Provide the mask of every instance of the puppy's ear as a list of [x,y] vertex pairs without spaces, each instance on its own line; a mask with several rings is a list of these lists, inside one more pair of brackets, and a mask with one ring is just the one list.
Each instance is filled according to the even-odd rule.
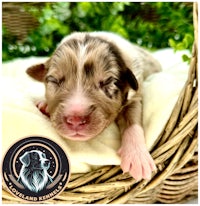
[[128,81],[128,83],[132,89],[135,89],[133,90],[137,91],[139,87],[138,82],[135,76],[130,69],[127,68],[125,76],[127,81]]
[[30,156],[28,152],[26,152],[19,158],[23,165],[28,166],[29,166],[30,162]]
[[34,65],[28,68],[26,71],[27,74],[36,80],[39,81],[43,82],[44,80],[44,78],[47,73],[47,67],[46,69],[45,64],[38,64]]

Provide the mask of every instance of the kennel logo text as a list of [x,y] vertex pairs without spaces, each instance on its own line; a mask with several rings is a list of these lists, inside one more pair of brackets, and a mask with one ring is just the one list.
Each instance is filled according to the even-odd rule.
[[52,141],[46,138],[42,137],[28,137],[19,141],[12,146],[8,151],[5,156],[3,160],[3,165],[2,172],[4,181],[9,191],[15,196],[25,201],[34,202],[41,202],[53,198],[61,192],[63,191],[68,181],[70,173],[70,168],[68,159],[64,151],[59,145]]

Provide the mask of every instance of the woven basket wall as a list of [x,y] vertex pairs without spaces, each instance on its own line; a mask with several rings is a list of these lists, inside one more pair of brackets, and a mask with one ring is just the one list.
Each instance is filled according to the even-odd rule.
[[[188,79],[181,93],[170,118],[164,130],[160,136],[151,153],[156,163],[158,169],[154,174],[150,181],[144,180],[137,182],[127,174],[123,174],[119,166],[106,166],[88,173],[82,174],[72,174],[69,182],[65,190],[54,199],[44,203],[60,204],[61,203],[65,204],[100,203],[106,204],[109,203],[154,203],[158,202],[163,203],[181,203],[187,200],[197,197],[198,193],[198,152],[197,148],[198,140],[198,130],[197,126],[198,122],[198,49],[198,22],[197,24],[198,16],[197,3],[194,3],[194,30],[195,41],[194,41],[192,57],[189,70]],[[3,203],[12,203],[16,204],[22,202],[14,197],[3,187],[2,195],[3,199]],[[6,21],[3,12],[3,22]]]
[[2,11],[3,9],[2,16],[2,21],[4,26],[5,26],[9,33],[10,34],[16,37],[18,41],[23,41],[26,36],[27,36],[28,32],[39,25],[38,21],[29,13],[24,9],[24,6],[30,5],[39,7],[40,8],[45,4],[41,3],[18,3],[20,2],[14,3],[9,3],[3,2],[2,5]]

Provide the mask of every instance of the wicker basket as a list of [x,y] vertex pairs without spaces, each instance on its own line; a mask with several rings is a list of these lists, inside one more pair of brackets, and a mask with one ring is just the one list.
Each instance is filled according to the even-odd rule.
[[[80,174],[72,174],[69,183],[64,191],[54,199],[50,200],[44,203],[60,204],[58,203],[68,204],[97,203],[101,204],[112,203],[154,203],[158,202],[163,203],[181,203],[187,200],[197,197],[198,193],[198,152],[197,148],[198,140],[198,130],[197,126],[198,120],[198,69],[197,64],[198,50],[197,46],[198,30],[197,26],[198,16],[198,8],[197,3],[194,3],[194,30],[195,39],[193,47],[193,54],[190,65],[188,79],[175,106],[171,116],[164,130],[155,144],[151,152],[158,168],[150,181],[144,180],[137,182],[127,174],[123,174],[119,166],[106,166],[88,173]],[[3,197],[3,203],[23,203],[14,197],[3,187],[2,195]]]
[[41,8],[44,4],[42,3],[20,3],[18,2],[14,3],[3,2],[2,5],[3,13],[2,15],[3,25],[6,26],[8,33],[15,37],[19,41],[23,41],[27,35],[32,29],[37,27],[39,24],[37,20],[29,13],[24,9],[24,6],[27,6],[27,4],[32,6],[36,6]]

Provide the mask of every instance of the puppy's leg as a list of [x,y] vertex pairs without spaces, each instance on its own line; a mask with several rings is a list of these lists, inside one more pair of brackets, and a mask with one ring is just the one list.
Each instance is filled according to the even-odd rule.
[[137,94],[134,98],[124,109],[120,115],[118,119],[118,123],[122,134],[122,141],[121,146],[118,152],[121,157],[121,167],[124,173],[128,172],[138,181],[142,179],[150,179],[152,171],[156,169],[155,164],[151,156],[146,147],[144,133],[141,122],[142,122],[142,102],[141,104],[142,99],[140,94]]
[[49,117],[50,117],[48,110],[48,106],[46,102],[47,101],[40,101],[36,103],[37,108],[45,115]]

